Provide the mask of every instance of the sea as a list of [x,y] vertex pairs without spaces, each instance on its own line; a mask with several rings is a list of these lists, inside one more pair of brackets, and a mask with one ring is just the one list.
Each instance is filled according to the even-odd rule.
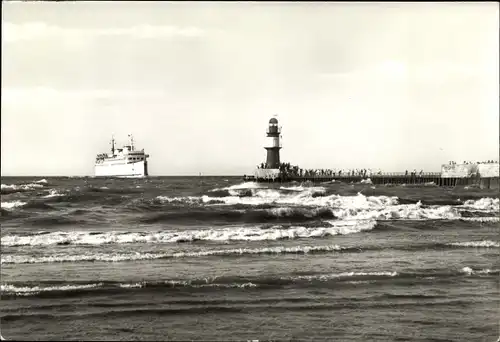
[[103,179],[88,177],[1,177],[1,288],[0,333],[5,340],[64,340],[109,341],[113,340],[214,341],[495,341],[499,338],[499,274],[500,270],[499,191],[467,187],[444,188],[429,184],[416,186],[329,182],[317,183],[265,183],[243,182],[241,177],[151,177],[143,179]]

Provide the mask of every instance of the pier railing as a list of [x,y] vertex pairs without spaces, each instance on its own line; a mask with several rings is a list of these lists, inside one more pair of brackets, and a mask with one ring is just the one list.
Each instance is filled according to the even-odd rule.
[[464,177],[442,177],[440,172],[426,172],[413,174],[404,172],[385,172],[380,174],[376,173],[363,175],[349,173],[338,175],[338,172],[334,175],[302,175],[302,176],[290,174],[273,174],[272,177],[244,176],[245,181],[272,182],[284,182],[297,181],[302,182],[306,181],[317,182],[321,182],[338,181],[346,183],[366,183],[391,185],[431,185],[448,187],[463,186],[479,186],[482,188],[491,189],[500,187],[498,178],[492,178],[482,179],[476,176]]
[[[405,173],[407,172],[384,172],[382,173],[374,173],[370,175],[365,175],[368,177],[384,177],[403,176],[405,177],[412,176],[412,172]],[[413,173],[413,176],[420,177],[418,176],[427,177],[438,177],[442,174],[439,172],[421,172],[423,173],[416,172],[418,173]]]
[[440,177],[442,173],[438,172],[426,172],[413,174],[409,173],[407,174],[404,172],[389,172],[366,174],[359,174],[345,173],[339,174],[337,171],[335,174],[331,174],[325,175],[322,174],[318,175],[315,174],[298,176],[299,175],[293,175],[289,174],[290,177],[296,177],[319,178],[362,178],[367,179],[365,178],[390,177],[426,177],[424,178],[433,177]]

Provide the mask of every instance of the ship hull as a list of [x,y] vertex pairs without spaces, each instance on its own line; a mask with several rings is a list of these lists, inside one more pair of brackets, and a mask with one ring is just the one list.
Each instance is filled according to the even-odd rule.
[[112,177],[135,178],[139,178],[148,176],[147,162],[142,161],[133,163],[109,164],[95,164],[95,177]]

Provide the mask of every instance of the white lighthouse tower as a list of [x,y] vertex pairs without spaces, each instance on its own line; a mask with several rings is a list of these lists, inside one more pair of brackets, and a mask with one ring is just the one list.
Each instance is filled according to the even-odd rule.
[[265,168],[268,169],[279,169],[280,163],[280,149],[282,148],[280,139],[281,137],[281,127],[278,126],[278,120],[274,117],[269,120],[269,125],[267,131],[267,143],[265,147],[267,151],[266,165]]
[[268,128],[266,132],[267,134],[267,141],[264,147],[267,151],[267,155],[266,162],[261,164],[255,171],[255,178],[259,179],[263,179],[274,180],[280,177],[280,149],[282,148],[281,141],[281,128],[278,124],[278,120],[274,117],[269,120]]

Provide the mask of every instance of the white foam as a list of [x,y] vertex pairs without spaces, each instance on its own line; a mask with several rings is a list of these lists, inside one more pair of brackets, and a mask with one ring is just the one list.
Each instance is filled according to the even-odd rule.
[[368,179],[364,179],[359,182],[362,184],[373,184],[370,178],[366,178]]
[[46,198],[59,197],[64,195],[58,192],[56,191],[58,190],[52,189],[51,189],[48,195],[44,196],[42,197],[44,198]]
[[467,267],[463,267],[461,271],[464,273],[468,275],[479,274],[488,274],[498,272],[498,270],[484,269],[478,270],[474,270],[470,267],[466,266]]
[[498,242],[493,241],[489,240],[484,240],[482,241],[477,241],[463,242],[449,243],[448,245],[454,246],[465,247],[487,247],[485,248],[494,247],[500,247],[500,243]]
[[462,272],[468,275],[477,274],[488,274],[498,272],[498,270],[484,269],[478,270],[474,270],[470,267],[467,266],[462,268]]
[[333,213],[337,218],[355,220],[444,220],[442,219],[449,220],[460,219],[461,216],[457,209],[451,206],[436,206],[423,208],[421,202],[415,204],[403,205],[393,205],[380,208],[381,206],[373,208],[360,207],[362,208],[352,206],[345,209],[334,209]]
[[313,193],[321,193],[326,192],[326,188],[325,187],[311,186],[306,186],[300,185],[298,186],[285,187],[281,186],[280,189],[283,190],[292,191],[307,192],[308,194]]
[[373,229],[376,225],[376,221],[334,221],[332,227],[291,227],[284,229],[277,227],[263,229],[258,227],[233,227],[216,229],[173,231],[147,232],[142,233],[134,232],[125,233],[119,232],[109,232],[95,233],[78,231],[68,232],[56,232],[26,236],[8,235],[1,238],[1,246],[33,246],[62,244],[91,245],[137,243],[173,243],[184,241],[202,240],[207,241],[256,241],[318,237],[358,233],[362,231]]
[[29,183],[27,184],[12,184],[8,185],[4,184],[1,184],[1,190],[26,191],[28,191],[44,187],[44,185],[37,183]]
[[231,288],[252,288],[257,287],[257,285],[251,282],[245,282],[247,283],[237,284],[239,283],[225,284],[211,284],[191,285],[196,288],[212,287]]
[[237,190],[240,189],[253,189],[262,188],[263,186],[256,182],[244,182],[242,183],[230,186],[226,188],[222,188],[225,189]]
[[[397,204],[397,197],[377,196],[365,196],[359,192],[357,196],[342,196],[334,194],[327,196],[313,196],[319,193],[323,193],[326,191],[324,187],[304,187],[303,185],[281,189],[294,190],[293,192],[284,193],[276,189],[251,187],[252,196],[241,197],[235,194],[224,197],[211,197],[206,195],[199,197],[194,196],[182,197],[176,197],[158,196],[157,199],[163,202],[178,202],[206,204],[211,202],[228,205],[234,205],[238,204],[247,205],[280,204],[310,206],[345,207],[380,207]],[[243,185],[238,185],[238,187],[243,187]],[[228,190],[229,188],[222,188]],[[222,189],[215,189],[213,191]]]
[[[276,208],[253,210],[255,212],[266,212],[273,216],[278,217],[289,217],[298,214],[300,214],[308,218],[313,218],[318,216],[323,213],[327,212],[333,214],[333,212],[331,209],[322,207],[312,208],[290,207],[275,207]],[[245,210],[237,210],[243,212]]]
[[316,275],[309,275],[289,277],[282,277],[282,279],[296,279],[314,281],[325,281],[333,279],[343,278],[358,277],[367,277],[371,276],[384,277],[394,277],[399,274],[396,272],[388,272],[384,271],[382,272],[346,272],[330,274]]
[[[229,284],[221,283],[213,283],[217,277],[208,277],[204,279],[207,284],[193,284],[193,281],[189,280],[170,280],[164,281],[164,284],[174,286],[189,286],[195,288],[217,287],[220,288],[238,288],[257,287],[257,285],[253,283],[249,282],[243,283],[227,283]],[[144,287],[147,283],[136,286],[140,284],[133,284],[134,286],[129,287]]]
[[251,249],[247,248],[231,249],[211,250],[192,252],[158,253],[139,253],[105,254],[101,253],[82,255],[75,255],[59,254],[42,257],[32,257],[20,255],[2,255],[1,260],[1,264],[45,263],[94,261],[111,262],[150,260],[169,258],[203,257],[208,256],[252,255],[265,254],[306,254],[316,252],[327,252],[342,251],[341,247],[337,245],[326,245],[324,246],[301,246],[289,247],[281,246]]
[[27,295],[36,294],[41,292],[56,291],[66,291],[86,289],[102,286],[102,283],[95,284],[73,285],[54,286],[42,287],[38,286],[30,287],[24,286],[26,287],[18,287],[14,285],[4,284],[0,285],[0,291],[4,293],[14,293],[20,295]]
[[43,184],[47,184],[48,183],[46,179],[41,179],[41,180],[34,182],[36,183]]
[[474,273],[472,269],[473,268],[467,267],[463,267],[462,270],[462,272],[467,274],[470,275]]
[[205,203],[211,201],[220,201],[227,205],[243,204],[244,205],[281,204],[309,206],[342,207],[371,208],[381,208],[390,205],[397,205],[397,197],[377,196],[365,196],[361,193],[356,196],[343,196],[332,194],[334,195],[313,197],[318,191],[316,187],[307,188],[303,191],[286,194],[283,194],[276,190],[270,189],[263,189],[255,191],[254,196],[250,197],[244,197],[230,196],[217,198],[213,198],[206,196],[202,196],[201,200]]
[[135,283],[131,284],[119,284],[119,287],[124,288],[142,288],[143,286],[143,284],[141,283]]
[[[18,296],[29,296],[38,294],[42,292],[65,291],[71,291],[103,287],[104,283],[91,283],[93,284],[72,285],[50,286],[43,287],[39,286],[27,287],[29,286],[20,287],[8,284],[2,284],[0,287],[0,291],[5,294],[14,294]],[[177,286],[188,286],[196,288],[214,287],[229,288],[240,288],[257,287],[257,285],[251,282],[241,283],[211,283],[215,279],[209,278],[205,278],[206,284],[196,284],[196,279],[194,285],[192,280],[167,280],[163,282],[164,285]],[[147,286],[149,282],[138,282],[136,283],[122,283],[111,286],[127,289],[141,288]]]
[[297,186],[285,187],[281,186],[280,188],[281,190],[296,191],[303,191],[304,189],[304,187],[302,186]]
[[481,222],[500,222],[500,218],[498,217],[464,217],[459,219],[462,221],[466,221]]
[[17,200],[15,201],[5,202],[1,202],[1,208],[11,209],[17,207],[22,206],[26,204],[26,202],[22,202],[22,201]]
[[[204,200],[204,198],[208,198],[208,196],[197,197],[193,196],[183,197],[174,197],[162,196],[158,196],[155,198],[163,203],[176,203],[176,202],[180,203],[184,203],[193,204],[210,202],[211,200]],[[218,201],[214,197],[213,201]]]
[[240,193],[236,190],[242,190],[255,189],[266,188],[266,187],[256,182],[242,182],[244,183],[236,184],[231,186],[220,188],[216,188],[209,191],[212,192],[219,191],[223,191],[227,190],[232,196],[236,196]]
[[486,197],[488,198],[482,198],[478,200],[467,200],[463,205],[464,208],[476,209],[477,210],[483,210],[491,212],[498,212],[500,209],[500,200],[497,198],[492,198]]

